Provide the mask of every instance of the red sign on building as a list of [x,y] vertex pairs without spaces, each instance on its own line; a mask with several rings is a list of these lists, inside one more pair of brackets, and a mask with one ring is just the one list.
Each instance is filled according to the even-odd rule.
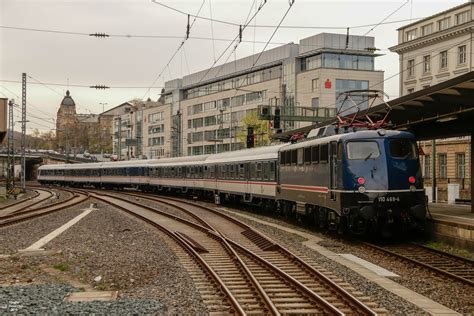
[[331,81],[329,80],[331,79],[327,79],[325,82],[325,84],[324,84],[326,89],[331,89],[332,85]]

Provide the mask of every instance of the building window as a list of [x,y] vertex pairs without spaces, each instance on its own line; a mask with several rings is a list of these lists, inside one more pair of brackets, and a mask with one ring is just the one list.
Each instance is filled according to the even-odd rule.
[[413,59],[409,60],[408,61],[408,67],[407,65],[408,75],[409,77],[413,77],[415,74],[415,60]]
[[426,178],[430,178],[430,157],[429,155],[425,155],[424,158],[424,177]]
[[426,89],[430,87],[430,85],[425,85],[421,87],[423,88],[421,89]]
[[448,67],[448,51],[442,51],[440,54],[440,69],[443,69]]
[[450,17],[448,17],[438,21],[438,31],[441,31],[446,29],[450,27]]
[[408,31],[406,33],[406,40],[408,41],[416,39],[416,29]]
[[460,179],[464,179],[465,177],[465,154],[463,153],[457,153],[456,156],[456,177]]
[[465,64],[466,62],[466,45],[463,45],[458,47],[458,64]]
[[456,25],[462,24],[468,22],[469,18],[469,11],[465,11],[456,15]]
[[319,89],[319,78],[315,78],[317,79],[313,79],[312,82],[312,92],[318,91],[316,90]]
[[442,179],[446,179],[447,177],[447,154],[440,154],[438,155],[439,165],[439,178]]
[[408,94],[410,94],[414,92],[414,88],[408,88],[407,91]]
[[319,108],[319,98],[312,98],[312,108]]
[[429,54],[428,56],[423,56],[423,73],[428,73],[430,72],[431,64],[430,66],[431,62]]
[[432,23],[421,27],[422,32],[422,36],[424,36],[428,35],[432,33],[433,25]]

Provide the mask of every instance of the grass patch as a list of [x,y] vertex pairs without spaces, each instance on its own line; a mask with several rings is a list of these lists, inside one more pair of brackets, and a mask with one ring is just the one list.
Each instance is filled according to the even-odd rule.
[[463,257],[470,259],[474,259],[474,254],[471,252],[465,249],[454,247],[446,244],[442,242],[429,242],[425,244],[426,246],[434,249],[446,252]]
[[53,266],[53,268],[54,268],[61,271],[66,271],[70,268],[69,267],[66,263],[60,263]]

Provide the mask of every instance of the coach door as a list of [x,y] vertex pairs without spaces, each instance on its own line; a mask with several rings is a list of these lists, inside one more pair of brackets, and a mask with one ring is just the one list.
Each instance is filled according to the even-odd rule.
[[336,199],[336,193],[335,191],[337,187],[337,142],[333,141],[334,142],[330,142],[329,151],[329,162],[330,184],[330,196],[331,200],[335,201]]

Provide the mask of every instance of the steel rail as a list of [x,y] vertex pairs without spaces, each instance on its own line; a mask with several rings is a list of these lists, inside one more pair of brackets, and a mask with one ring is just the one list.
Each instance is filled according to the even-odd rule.
[[[343,314],[338,309],[300,282],[265,259],[254,253],[248,250],[243,246],[227,238],[217,231],[210,225],[212,229],[208,227],[201,226],[187,220],[138,203],[132,202],[124,198],[102,193],[100,193],[141,207],[148,208],[154,211],[159,212],[168,217],[172,218],[179,219],[199,228],[208,230],[208,233],[223,238],[229,243],[247,251],[258,261],[263,263],[269,268],[286,280],[295,287],[316,301],[323,305],[331,311],[337,314]],[[376,315],[376,313],[352,295],[318,271],[306,263],[300,258],[294,254],[280,246],[278,246],[285,254],[288,259],[296,261],[304,266],[311,273],[315,275],[333,290],[343,298],[349,306],[356,306],[368,315]],[[247,230],[249,229],[260,235],[264,238],[268,239],[269,238],[257,232],[247,225],[225,214],[198,204],[191,203],[187,203],[195,207],[201,207],[223,216]],[[183,208],[172,203],[169,204],[181,210],[184,209]],[[161,201],[161,197],[159,198],[154,197],[149,200],[154,200]],[[135,196],[142,197],[147,195],[130,194]],[[170,198],[176,202],[186,203],[176,199]],[[190,211],[186,210],[186,214]]]
[[[89,199],[90,195],[84,195],[82,192],[81,195],[76,194],[69,199],[64,201],[59,202],[52,205],[43,206],[29,210],[22,211],[21,213],[15,213],[6,215],[0,218],[0,227],[3,227],[39,217],[55,212],[62,210],[66,207],[71,207],[79,204]],[[78,198],[77,201],[71,202],[74,198]]]
[[[439,273],[467,284],[473,286],[474,286],[474,281],[465,278],[461,276],[448,271],[429,264],[413,258],[408,257],[388,249],[370,243],[364,242],[363,244],[368,247],[396,257],[412,263],[414,263],[428,269]],[[433,251],[435,253],[439,255],[441,253]],[[422,248],[426,251],[428,249]],[[427,248],[431,251],[432,249]],[[468,262],[471,264],[473,262]],[[412,246],[414,245],[409,245]]]
[[35,193],[34,195],[24,199],[18,200],[17,200],[13,203],[6,205],[0,206],[0,210],[3,210],[10,207],[26,202],[39,196],[41,194],[36,190],[32,190],[36,192]]
[[[152,200],[159,200],[166,199],[204,209],[225,218],[226,219],[247,230],[250,230],[259,235],[263,238],[273,242],[283,254],[305,267],[307,271],[317,277],[340,295],[346,298],[351,303],[369,315],[378,315],[373,310],[347,291],[331,280],[322,273],[307,263],[298,256],[287,249],[272,241],[272,239],[262,233],[257,231],[250,226],[229,215],[210,207],[184,200],[168,197],[161,197],[151,197]],[[147,196],[145,193],[143,196]],[[175,205],[177,207],[181,206]]]
[[[184,239],[164,226],[130,210],[120,205],[111,202],[95,193],[93,197],[108,204],[113,204],[117,208],[122,210],[142,220],[156,228],[157,228],[164,232],[174,240],[186,251],[208,272],[224,293],[237,314],[240,315],[246,315],[245,311],[226,285],[213,269],[209,265]],[[139,204],[119,197],[111,196],[107,194],[102,194],[113,198],[125,201],[131,204]],[[150,207],[142,205],[136,205],[152,211],[157,211]],[[203,227],[191,222],[188,222],[196,228],[203,228]],[[161,214],[178,220],[180,219],[176,217],[173,217],[166,213]]]

